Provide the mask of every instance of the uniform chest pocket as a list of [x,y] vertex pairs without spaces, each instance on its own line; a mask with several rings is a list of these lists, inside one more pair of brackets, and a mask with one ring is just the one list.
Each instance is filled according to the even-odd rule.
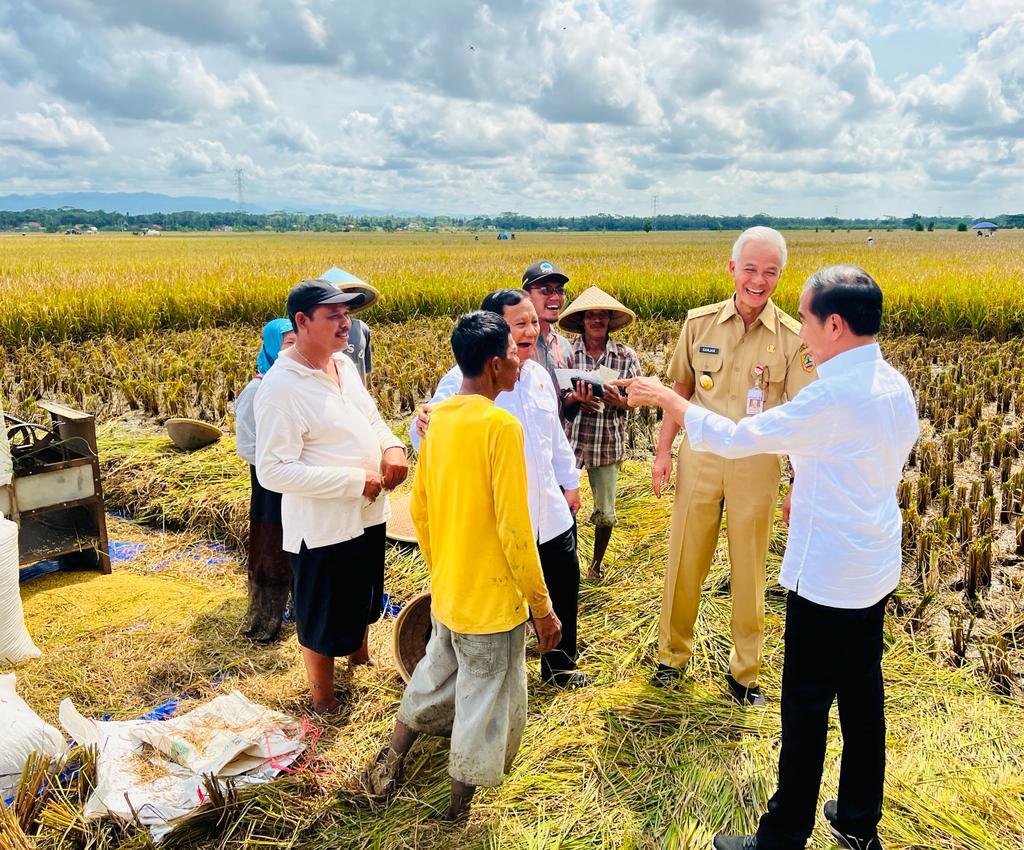
[[702,374],[707,373],[713,375],[721,370],[723,365],[723,358],[721,354],[715,354],[699,353],[694,357],[693,364],[693,368],[698,377]]

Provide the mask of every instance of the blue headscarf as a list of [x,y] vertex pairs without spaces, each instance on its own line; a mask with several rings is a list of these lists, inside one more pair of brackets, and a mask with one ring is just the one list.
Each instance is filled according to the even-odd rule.
[[262,346],[258,355],[257,368],[259,374],[264,375],[274,363],[280,353],[282,341],[284,334],[294,331],[291,320],[286,318],[278,318],[267,323],[262,332]]

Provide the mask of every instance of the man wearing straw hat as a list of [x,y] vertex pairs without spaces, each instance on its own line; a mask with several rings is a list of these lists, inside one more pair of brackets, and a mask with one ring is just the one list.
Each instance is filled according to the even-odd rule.
[[[589,382],[579,381],[573,391],[565,396],[563,402],[569,439],[577,458],[578,465],[586,469],[594,500],[591,522],[595,525],[594,547],[588,577],[595,580],[602,578],[602,564],[616,519],[615,503],[618,470],[626,452],[626,425],[629,409],[624,397],[613,387],[594,388]],[[633,312],[596,286],[590,286],[560,316],[558,327],[580,335],[572,342],[569,369],[591,372],[603,367],[612,370],[617,378],[631,378],[639,375],[639,360],[634,350],[610,338],[610,333],[624,328],[636,318]]]
[[[764,698],[758,685],[763,639],[765,567],[781,473],[780,456],[770,453],[732,460],[694,451],[685,438],[679,448],[678,470],[659,634],[658,664],[652,683],[665,686],[679,679],[693,652],[694,627],[704,581],[708,573],[720,533],[723,505],[728,511],[727,527],[731,576],[733,648],[726,680],[733,699],[742,704],[764,705]],[[788,256],[783,235],[769,227],[753,227],[741,234],[734,244],[728,268],[735,290],[730,299],[689,311],[667,372],[677,394],[734,421],[768,410],[793,397],[814,378],[814,361],[799,337],[800,325],[771,301]],[[652,474],[653,490],[658,497],[670,478],[672,444],[680,429],[676,420],[666,416],[661,427]]]
[[[360,319],[352,318],[348,345],[344,350],[356,367],[364,386],[367,384],[367,376],[372,372],[371,334],[369,326]],[[319,277],[333,284],[343,292],[358,292],[364,294],[364,302],[350,309],[350,316],[366,310],[379,299],[379,293],[376,288],[357,277],[333,265]]]

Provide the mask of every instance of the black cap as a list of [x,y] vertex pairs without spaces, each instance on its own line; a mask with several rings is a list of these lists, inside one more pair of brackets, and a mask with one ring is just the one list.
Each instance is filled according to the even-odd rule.
[[366,293],[361,291],[344,292],[328,281],[323,279],[308,279],[302,281],[291,289],[287,297],[286,310],[288,316],[294,320],[295,315],[300,312],[308,315],[318,306],[326,304],[344,304],[350,306],[359,306],[366,300]]
[[547,280],[551,280],[565,284],[570,279],[564,274],[552,263],[548,261],[538,261],[527,268],[522,277],[522,287],[526,288],[531,285]]

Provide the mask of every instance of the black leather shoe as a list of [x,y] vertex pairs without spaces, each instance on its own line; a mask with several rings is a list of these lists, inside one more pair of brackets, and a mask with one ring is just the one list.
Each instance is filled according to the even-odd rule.
[[756,835],[731,836],[719,833],[715,836],[712,843],[713,850],[757,850],[758,846]]
[[882,850],[882,846],[877,836],[867,837],[860,837],[841,832],[836,825],[837,813],[837,800],[828,800],[823,804],[822,814],[836,843],[847,850]]
[[742,685],[729,674],[725,674],[726,681],[733,699],[740,705],[764,706],[766,701],[759,686],[755,685],[748,687]]
[[570,671],[560,671],[547,678],[544,679],[545,684],[554,687],[565,690],[574,690],[586,687],[592,684],[592,679],[585,674],[577,670]]
[[651,680],[651,684],[657,687],[670,687],[677,683],[682,677],[684,673],[684,669],[671,666],[659,663],[656,668]]

